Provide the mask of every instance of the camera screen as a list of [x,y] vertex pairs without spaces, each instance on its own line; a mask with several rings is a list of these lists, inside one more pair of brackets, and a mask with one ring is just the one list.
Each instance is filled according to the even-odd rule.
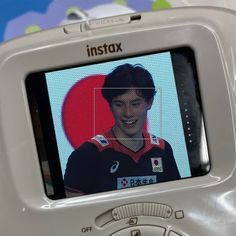
[[33,73],[26,78],[26,87],[31,116],[46,195],[51,199],[55,199],[129,188],[199,176],[207,173],[210,167],[204,121],[193,50],[186,48],[172,49],[172,50],[139,55],[91,64],[79,65],[71,67]]

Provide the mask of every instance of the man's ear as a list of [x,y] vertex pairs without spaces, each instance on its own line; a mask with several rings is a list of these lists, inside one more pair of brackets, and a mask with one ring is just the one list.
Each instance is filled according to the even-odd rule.
[[150,110],[152,106],[154,99],[154,97],[153,97],[147,102],[148,106],[148,110]]

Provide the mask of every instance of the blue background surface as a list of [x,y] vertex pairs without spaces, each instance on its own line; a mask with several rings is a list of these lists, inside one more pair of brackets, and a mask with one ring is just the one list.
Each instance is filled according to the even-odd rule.
[[[114,4],[122,6],[133,12],[138,12],[164,9],[173,7],[194,6],[211,6],[222,7],[236,10],[236,4],[234,0],[217,1],[207,0],[200,0],[196,2],[191,0],[0,0],[0,42],[15,38],[25,34],[26,29],[31,26],[36,26],[40,29],[46,29],[58,26],[67,16],[67,11],[72,7],[78,7],[86,12],[104,4]],[[107,9],[101,15],[101,9],[100,7],[98,16],[96,16],[96,9],[94,18],[98,18],[106,16],[110,13]],[[127,13],[122,11],[121,9],[116,11],[113,7],[111,16],[112,15]]]
[[1,14],[0,17],[0,41],[3,41],[3,36],[8,22],[14,18],[18,17],[23,14],[29,11],[35,11],[41,13],[43,13],[47,11],[48,5],[53,1],[51,0],[42,0],[38,1],[26,0],[1,0],[0,3]]
[[[67,16],[66,12],[69,8],[74,7],[78,7],[85,11],[93,8],[100,5],[105,4],[110,4],[117,3],[133,10],[134,11],[148,11],[152,9],[153,0],[38,0],[1,0],[0,3],[1,14],[0,17],[0,42],[8,40],[25,34],[25,30],[28,26],[35,25],[39,26],[42,29],[46,29],[58,26],[61,22]],[[119,11],[117,14],[121,14]]]

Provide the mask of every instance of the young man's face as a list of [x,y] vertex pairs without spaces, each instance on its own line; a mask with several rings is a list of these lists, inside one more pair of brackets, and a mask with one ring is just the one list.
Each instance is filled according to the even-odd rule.
[[138,95],[135,89],[130,89],[125,93],[121,95],[114,98],[113,99],[110,105],[111,113],[112,111],[115,121],[115,127],[117,138],[142,138],[142,133],[143,127],[147,116],[147,112],[151,107],[153,100],[147,101],[142,97]]

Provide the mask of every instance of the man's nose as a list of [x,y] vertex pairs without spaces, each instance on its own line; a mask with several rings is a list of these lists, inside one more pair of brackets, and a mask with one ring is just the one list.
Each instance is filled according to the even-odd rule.
[[127,117],[132,117],[133,113],[132,109],[128,104],[126,107],[125,105],[124,115]]

